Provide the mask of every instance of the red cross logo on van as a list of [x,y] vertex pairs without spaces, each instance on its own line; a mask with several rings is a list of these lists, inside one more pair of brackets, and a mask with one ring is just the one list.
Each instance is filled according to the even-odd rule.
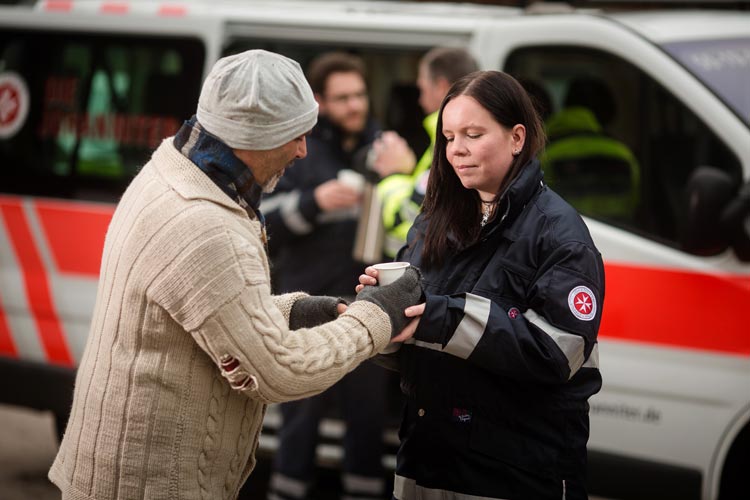
[[20,107],[19,102],[19,97],[18,92],[15,87],[6,82],[0,85],[0,127],[5,127],[16,119]]
[[596,300],[594,294],[588,287],[582,285],[576,287],[571,290],[568,296],[568,304],[571,311],[576,318],[585,321],[589,321],[593,319],[596,313]]
[[29,96],[27,87],[23,79],[17,74],[13,72],[0,72],[0,139],[7,139],[12,137],[25,123],[29,108]]

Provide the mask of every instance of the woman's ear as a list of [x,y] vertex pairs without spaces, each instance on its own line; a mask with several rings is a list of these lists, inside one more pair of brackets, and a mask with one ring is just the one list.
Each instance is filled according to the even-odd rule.
[[524,125],[520,124],[516,124],[511,130],[511,137],[513,144],[513,150],[518,151],[522,150],[524,146],[526,137],[526,130]]

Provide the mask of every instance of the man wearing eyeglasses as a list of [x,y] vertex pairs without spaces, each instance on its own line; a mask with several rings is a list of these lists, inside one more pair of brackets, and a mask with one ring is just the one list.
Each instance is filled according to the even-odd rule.
[[[308,66],[307,77],[319,107],[319,120],[307,140],[308,155],[284,175],[274,193],[263,200],[262,208],[266,216],[269,235],[269,246],[274,266],[275,291],[297,290],[343,297],[351,296],[365,264],[352,258],[358,216],[362,202],[362,177],[352,171],[354,160],[368,150],[379,129],[369,115],[369,103],[364,62],[358,57],[344,52],[329,52],[316,57]],[[362,499],[384,498],[385,482],[381,466],[383,421],[386,403],[385,390],[387,371],[367,362],[320,396],[281,405],[283,420],[269,491],[269,500],[301,500],[307,498],[314,476],[314,460],[318,437],[318,424],[329,408],[338,408],[346,426],[344,441],[345,457],[342,466],[342,487],[345,497]]]

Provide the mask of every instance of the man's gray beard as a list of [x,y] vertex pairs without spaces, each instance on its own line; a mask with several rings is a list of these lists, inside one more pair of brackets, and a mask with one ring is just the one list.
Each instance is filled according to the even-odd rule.
[[274,191],[279,181],[283,175],[284,171],[281,171],[275,175],[264,184],[262,188],[263,193],[269,194]]

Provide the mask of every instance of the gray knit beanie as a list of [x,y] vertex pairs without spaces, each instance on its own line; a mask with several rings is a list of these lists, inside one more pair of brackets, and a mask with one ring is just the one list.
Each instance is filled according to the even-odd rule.
[[197,108],[197,119],[204,128],[232,148],[247,150],[270,150],[282,145],[310,131],[317,121],[318,106],[298,62],[281,55],[263,50],[251,50],[219,59],[212,68],[203,85]]

